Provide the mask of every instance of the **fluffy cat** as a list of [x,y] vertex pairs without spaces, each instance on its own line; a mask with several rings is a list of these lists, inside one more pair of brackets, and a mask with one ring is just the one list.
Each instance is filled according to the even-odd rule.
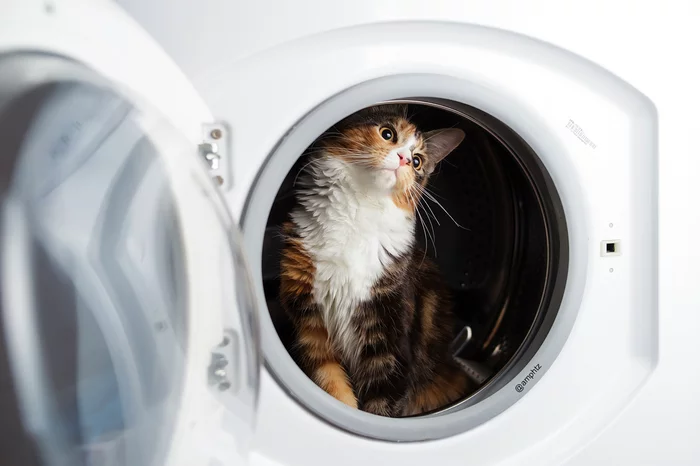
[[438,163],[461,143],[465,135],[460,129],[446,129],[421,133],[407,118],[405,105],[382,105],[363,110],[345,119],[321,137],[310,151],[310,161],[298,179],[297,204],[283,230],[284,243],[281,261],[281,305],[292,321],[295,333],[294,355],[298,364],[313,381],[331,395],[350,406],[379,415],[395,417],[414,415],[434,410],[465,396],[472,390],[466,376],[453,361],[449,352],[453,320],[448,296],[435,267],[416,244],[416,209],[429,177]]

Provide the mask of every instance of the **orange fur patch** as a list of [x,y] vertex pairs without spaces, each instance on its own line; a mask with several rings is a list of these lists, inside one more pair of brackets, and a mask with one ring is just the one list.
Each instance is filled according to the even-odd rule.
[[417,177],[413,169],[410,169],[410,173],[408,170],[402,170],[403,174],[398,179],[392,195],[392,199],[395,205],[400,208],[413,213],[417,208],[426,182],[417,183],[416,179]]
[[349,406],[354,408],[358,408],[357,400],[350,384],[346,373],[342,366],[336,362],[328,362],[317,368],[313,377],[315,382],[328,393]]
[[329,337],[326,328],[314,326],[304,326],[303,330],[299,332],[298,340],[298,344],[304,347],[305,351],[313,355],[313,360],[322,361],[328,358],[328,353]]
[[422,308],[420,314],[423,331],[423,335],[422,336],[424,344],[433,339],[434,337],[433,333],[435,329],[433,318],[437,311],[437,306],[438,298],[434,291],[428,291],[423,297]]
[[[280,264],[281,268],[281,294],[285,296],[298,298],[311,295],[313,291],[313,286],[315,275],[315,266],[312,259],[305,249],[300,239],[288,237],[286,240],[288,246],[283,250]],[[292,224],[287,224],[283,227],[283,231],[288,231],[292,228]]]

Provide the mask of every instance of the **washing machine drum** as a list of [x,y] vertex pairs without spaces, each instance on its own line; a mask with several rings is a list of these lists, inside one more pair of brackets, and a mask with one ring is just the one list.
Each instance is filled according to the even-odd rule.
[[50,57],[0,58],[0,95],[1,283],[2,361],[3,399],[3,423],[14,420],[25,434],[34,456],[44,464],[164,464],[180,428],[198,414],[192,394],[212,395],[235,417],[242,436],[252,429],[258,385],[257,339],[249,280],[233,227],[203,164],[172,127],[76,65]]

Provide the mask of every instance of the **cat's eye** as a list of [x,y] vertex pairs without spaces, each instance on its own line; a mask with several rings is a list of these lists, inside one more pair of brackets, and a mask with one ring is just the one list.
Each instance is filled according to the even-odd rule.
[[414,169],[418,170],[422,167],[423,161],[421,156],[416,154],[416,155],[413,156],[412,160],[412,164],[414,168]]
[[383,139],[388,141],[393,139],[394,135],[394,133],[390,128],[386,127],[382,127],[380,130],[380,134]]

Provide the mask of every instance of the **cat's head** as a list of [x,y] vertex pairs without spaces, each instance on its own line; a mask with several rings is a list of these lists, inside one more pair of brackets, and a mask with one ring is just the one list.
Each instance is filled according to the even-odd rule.
[[382,105],[365,109],[350,116],[333,127],[321,140],[320,144],[326,154],[340,159],[346,163],[353,179],[361,188],[377,194],[391,196],[396,205],[407,210],[414,211],[430,176],[439,162],[457,147],[465,137],[465,133],[459,129],[441,129],[423,133],[408,119],[406,105]]

